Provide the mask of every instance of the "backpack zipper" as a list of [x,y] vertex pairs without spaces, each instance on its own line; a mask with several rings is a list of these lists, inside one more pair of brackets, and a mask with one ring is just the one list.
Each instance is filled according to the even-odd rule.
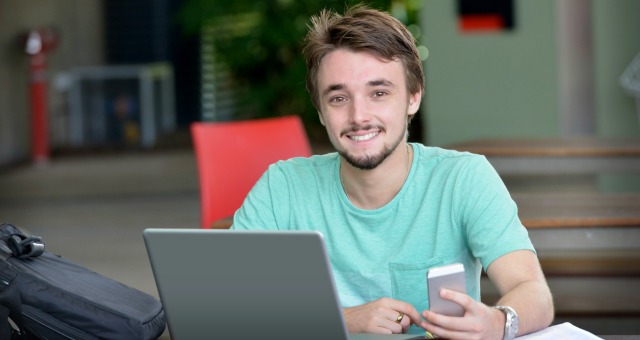
[[[59,335],[72,340],[95,340],[97,338],[80,331],[59,321],[45,313],[41,312],[35,308],[27,305],[23,305],[23,312],[22,310],[23,317],[29,318],[39,325]],[[50,326],[55,323],[57,327]],[[24,319],[22,323],[26,323]],[[26,325],[22,325],[26,327]]]

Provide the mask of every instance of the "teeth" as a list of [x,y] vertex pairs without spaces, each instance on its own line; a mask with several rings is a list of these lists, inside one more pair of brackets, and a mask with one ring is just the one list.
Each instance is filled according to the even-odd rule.
[[365,135],[359,136],[351,136],[350,138],[355,141],[365,141],[370,139],[374,137],[379,133],[377,132],[372,132]]

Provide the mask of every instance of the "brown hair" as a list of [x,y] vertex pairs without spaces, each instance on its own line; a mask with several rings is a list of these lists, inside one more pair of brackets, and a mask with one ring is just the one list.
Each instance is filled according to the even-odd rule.
[[307,89],[316,108],[319,109],[319,95],[317,87],[317,76],[321,59],[329,53],[340,48],[345,48],[357,52],[365,52],[370,53],[384,60],[400,60],[403,64],[406,71],[407,87],[410,94],[414,94],[424,89],[424,75],[421,61],[414,38],[404,25],[390,14],[359,5],[346,10],[344,15],[326,10],[321,11],[319,15],[312,17],[308,32],[304,40],[303,51],[307,69]]

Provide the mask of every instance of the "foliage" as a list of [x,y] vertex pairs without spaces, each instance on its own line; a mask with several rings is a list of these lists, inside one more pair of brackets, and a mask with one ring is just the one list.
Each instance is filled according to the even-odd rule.
[[[325,8],[343,12],[346,7],[357,3],[350,0],[240,0],[226,2],[206,0],[186,0],[180,12],[180,20],[187,33],[196,34],[207,25],[212,25],[216,33],[214,45],[216,58],[226,64],[235,82],[234,86],[240,96],[237,100],[238,110],[244,118],[253,118],[297,114],[302,117],[312,138],[318,138],[325,133],[319,126],[316,110],[311,103],[305,87],[305,67],[301,52],[301,43],[306,32],[310,16],[319,13],[321,9]],[[365,3],[370,7],[383,10],[392,10],[392,0],[373,0]],[[403,19],[415,22],[415,11],[408,11]],[[401,2],[406,8],[411,9],[411,4],[415,4],[417,0]]]

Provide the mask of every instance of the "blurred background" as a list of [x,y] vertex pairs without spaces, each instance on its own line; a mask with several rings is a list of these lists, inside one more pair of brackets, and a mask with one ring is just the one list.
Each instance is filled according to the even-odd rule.
[[[220,1],[192,0],[123,1],[75,0],[31,1],[4,0],[0,2],[0,89],[0,166],[30,159],[34,125],[30,118],[34,106],[43,106],[41,124],[46,124],[48,148],[53,152],[102,147],[153,147],[195,121],[221,121],[293,114],[302,115],[311,139],[321,141],[326,138],[304,88],[304,64],[298,49],[310,15],[325,7],[343,10],[346,1],[236,1],[222,5]],[[638,1],[629,0],[497,1],[495,6],[502,23],[464,21],[472,11],[483,12],[466,1],[368,0],[372,7],[389,10],[409,27],[422,46],[427,83],[423,108],[412,126],[411,138],[432,145],[444,145],[485,137],[636,136],[640,134],[639,114],[634,96],[624,91],[618,79],[639,51]]]
[[[199,223],[198,179],[189,130],[191,122],[239,120],[296,114],[302,117],[314,150],[327,150],[327,139],[305,90],[305,66],[299,50],[309,17],[325,7],[341,10],[357,1],[331,0],[216,1],[212,0],[0,0],[0,221],[11,222],[45,238],[49,248],[99,272],[157,296],[140,233],[145,227],[197,227]],[[410,128],[410,139],[439,147],[483,139],[607,138],[640,139],[640,72],[630,72],[640,68],[640,25],[640,0],[517,0],[483,1],[447,0],[365,0],[372,7],[388,11],[407,25],[418,41],[426,75],[426,88],[422,108]],[[598,314],[597,308],[581,314],[579,305],[560,317],[600,334],[639,333],[640,307]],[[582,282],[584,294],[615,290],[637,295],[638,272],[629,277]],[[639,172],[625,175],[634,185],[616,184],[623,191],[640,191]],[[556,295],[572,291],[574,277],[557,283]],[[637,229],[615,236],[637,245]],[[555,188],[571,177],[544,183]],[[633,249],[633,257],[637,263],[638,248]]]

